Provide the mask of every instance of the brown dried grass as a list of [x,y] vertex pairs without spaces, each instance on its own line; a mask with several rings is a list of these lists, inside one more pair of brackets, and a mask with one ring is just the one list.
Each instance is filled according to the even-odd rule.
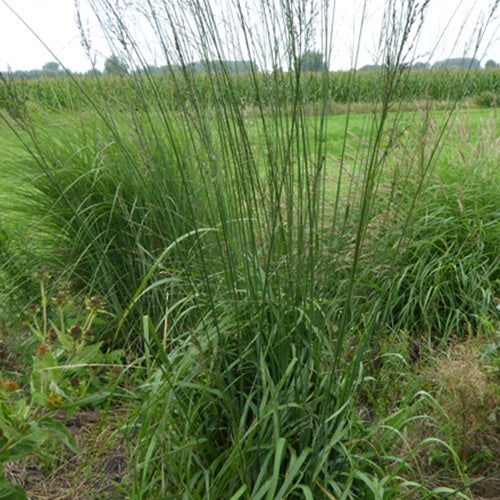
[[443,447],[443,458],[436,460],[431,458],[436,450],[436,444],[431,444],[420,448],[416,456],[428,485],[463,488],[461,491],[472,499],[498,499],[500,490],[500,427],[499,423],[500,391],[498,370],[492,365],[492,359],[484,355],[486,340],[479,341],[471,337],[464,341],[453,340],[444,352],[432,354],[418,376],[422,379],[422,386],[432,394],[442,411],[432,408],[429,413],[430,419],[416,421],[406,431],[408,441],[415,445],[427,438],[435,437],[451,443],[468,478],[468,488],[464,488],[458,477],[453,474],[453,464],[445,458],[446,453]]

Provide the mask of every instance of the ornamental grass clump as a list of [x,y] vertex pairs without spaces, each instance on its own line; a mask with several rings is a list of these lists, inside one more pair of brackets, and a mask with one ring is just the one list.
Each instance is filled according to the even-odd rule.
[[388,320],[393,327],[414,331],[416,336],[427,331],[428,346],[448,340],[453,336],[465,338],[478,330],[488,332],[493,331],[498,312],[495,298],[498,288],[500,258],[498,253],[500,205],[498,201],[499,195],[500,176],[497,166],[500,159],[494,122],[486,122],[480,125],[477,130],[472,130],[465,124],[458,122],[456,128],[460,146],[453,154],[449,154],[441,161],[432,178],[419,197],[414,214],[415,222],[398,264],[400,276],[394,286],[394,294],[391,300]]

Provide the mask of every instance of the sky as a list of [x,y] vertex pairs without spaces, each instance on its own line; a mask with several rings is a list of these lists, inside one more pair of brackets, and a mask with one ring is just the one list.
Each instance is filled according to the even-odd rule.
[[[75,0],[0,0],[0,71],[40,69],[45,63],[58,59],[68,68],[77,72],[83,72],[93,67],[83,47],[76,21]],[[415,59],[432,62],[449,57],[461,57],[470,55],[466,48],[474,34],[475,21],[495,0],[431,0],[423,30],[416,49]],[[348,69],[352,66],[353,49],[359,28],[364,0],[335,0],[334,49],[330,66],[331,70]],[[404,0],[368,0],[364,19],[363,38],[360,43],[357,67],[374,62],[379,37],[381,20],[384,9],[391,2]],[[113,52],[99,28],[99,22],[93,13],[86,0],[79,0],[83,24],[92,42],[91,56],[99,70],[103,68],[105,58]],[[483,64],[490,58],[500,63],[500,6],[484,36],[484,40],[476,56]],[[159,52],[159,46],[145,36],[139,43],[149,46],[152,54]],[[224,12],[223,0],[209,0],[221,8],[220,12]],[[147,31],[141,29],[141,35]]]

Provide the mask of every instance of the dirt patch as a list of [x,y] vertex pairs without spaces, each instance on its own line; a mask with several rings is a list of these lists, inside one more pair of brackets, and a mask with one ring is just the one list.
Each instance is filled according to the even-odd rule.
[[3,472],[7,479],[25,489],[29,499],[45,500],[126,498],[124,480],[128,471],[128,460],[124,440],[120,430],[128,412],[122,408],[114,408],[109,411],[95,411],[87,410],[81,411],[68,418],[62,413],[54,416],[64,422],[77,443],[81,454],[74,454],[58,443],[49,442],[38,454],[19,461],[5,463]]

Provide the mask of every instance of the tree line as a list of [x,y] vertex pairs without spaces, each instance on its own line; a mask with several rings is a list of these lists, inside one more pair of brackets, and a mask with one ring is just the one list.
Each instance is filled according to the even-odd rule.
[[[121,76],[129,74],[137,74],[147,72],[151,74],[160,74],[183,69],[190,71],[206,73],[211,72],[246,73],[260,70],[255,62],[242,60],[202,60],[185,64],[183,68],[179,65],[158,66],[152,65],[142,69],[131,69],[124,60],[115,55],[111,55],[105,60],[103,72],[95,68],[82,73],[74,72],[62,67],[59,63],[51,61],[43,65],[41,69],[9,71],[9,75],[13,78],[35,79],[44,77],[53,78],[63,77],[69,74],[84,76],[95,76],[103,74],[109,74]],[[405,66],[415,70],[434,69],[481,69],[481,62],[476,58],[449,58],[431,64],[423,62],[416,62]],[[311,72],[318,72],[326,69],[326,63],[323,53],[316,51],[305,51],[302,56],[298,57],[294,62],[295,69]],[[384,69],[384,65],[369,64],[360,67],[358,71],[375,71]],[[485,62],[485,69],[500,67],[500,63],[491,59]]]

